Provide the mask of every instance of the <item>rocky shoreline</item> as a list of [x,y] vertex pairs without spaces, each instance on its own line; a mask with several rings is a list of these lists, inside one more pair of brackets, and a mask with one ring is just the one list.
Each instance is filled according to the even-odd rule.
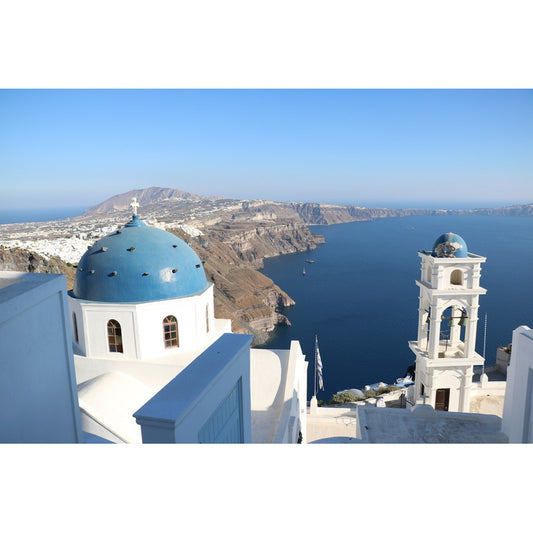
[[226,221],[202,230],[203,236],[192,237],[179,229],[168,229],[187,242],[201,258],[208,280],[215,284],[215,315],[219,318],[228,318],[232,320],[232,331],[236,333],[248,333],[254,336],[252,345],[256,346],[266,343],[277,326],[290,326],[290,322],[283,313],[283,309],[295,304],[294,300],[270,279],[258,270],[263,267],[263,259],[284,254],[300,252],[313,249],[324,240],[322,236],[312,234],[306,225],[294,220],[278,220],[274,221],[247,223]]

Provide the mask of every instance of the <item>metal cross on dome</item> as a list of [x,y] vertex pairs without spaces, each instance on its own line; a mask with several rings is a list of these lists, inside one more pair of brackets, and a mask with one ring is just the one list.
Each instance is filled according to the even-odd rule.
[[133,211],[133,213],[136,217],[137,213],[137,208],[141,205],[137,202],[137,198],[135,197],[134,197],[131,202],[130,205]]

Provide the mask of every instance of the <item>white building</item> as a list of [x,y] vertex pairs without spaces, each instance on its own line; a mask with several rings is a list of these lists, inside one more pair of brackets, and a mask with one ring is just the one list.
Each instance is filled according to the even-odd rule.
[[506,388],[503,415],[502,430],[508,436],[511,443],[533,443],[533,330],[526,326],[521,326],[513,331],[511,356]]
[[250,350],[251,336],[231,334],[231,321],[214,319],[213,285],[207,281],[200,259],[186,243],[170,233],[147,225],[134,214],[133,219],[122,228],[98,241],[88,249],[79,262],[73,290],[69,296],[69,303],[82,428],[86,431],[114,442],[217,442],[296,442],[301,434],[305,436],[307,362],[297,342],[288,350]]
[[[4,408],[0,413],[0,442],[30,442],[203,443],[216,442],[281,443],[306,442],[307,362],[296,340],[287,350],[250,349],[251,336],[231,334],[229,321],[213,319],[213,290],[195,253],[177,237],[142,223],[135,214],[125,227],[93,244],[79,262],[74,290],[67,298],[65,276],[0,272],[0,399]],[[447,233],[437,240],[432,252],[419,252],[422,262],[418,340],[409,344],[417,357],[415,386],[418,404],[412,409],[392,409],[372,407],[322,408],[314,420],[314,441],[333,442],[327,438],[332,431],[337,442],[533,442],[533,333],[524,325],[514,331],[502,428],[499,416],[468,413],[468,400],[473,393],[472,368],[484,360],[474,352],[478,297],[486,291],[479,286],[480,265],[486,258],[469,253],[461,237]],[[447,403],[439,405],[439,390],[448,388]]]
[[82,433],[79,412],[67,307],[66,283],[64,275],[9,272],[0,272],[0,406],[0,443],[78,443],[85,442],[87,436]]
[[213,442],[274,443],[293,443],[306,437],[307,363],[298,342],[293,341],[288,350],[262,350],[250,348],[252,336],[231,334],[231,321],[214,319],[213,285],[207,281],[199,258],[189,246],[174,235],[148,225],[138,218],[134,201],[134,216],[125,226],[91,245],[79,261],[73,291],[67,296],[65,276],[59,275],[0,272],[0,398],[3,408],[0,414],[0,442],[91,442],[139,443],[144,442],[206,443]]
[[486,290],[480,286],[481,265],[487,258],[468,252],[466,242],[458,235],[451,233],[442,234],[435,242],[432,251],[422,251],[418,253],[421,260],[421,279],[416,281],[420,289],[419,302],[418,336],[416,340],[408,343],[416,358],[415,393],[415,401],[429,404],[437,410],[461,412],[469,412],[473,367],[484,363],[484,358],[475,352],[479,301],[479,296],[485,294]]

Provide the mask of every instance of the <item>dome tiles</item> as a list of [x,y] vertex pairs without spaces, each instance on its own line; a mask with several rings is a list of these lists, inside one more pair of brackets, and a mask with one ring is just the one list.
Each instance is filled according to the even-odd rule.
[[135,216],[122,228],[98,241],[87,250],[78,263],[72,294],[75,298],[99,302],[134,303],[180,298],[193,295],[206,289],[208,285],[203,267],[198,256],[185,242],[169,232],[150,226],[140,220]]
[[445,233],[438,237],[433,246],[432,255],[436,257],[463,258],[468,257],[468,249],[466,243],[462,237],[454,233]]

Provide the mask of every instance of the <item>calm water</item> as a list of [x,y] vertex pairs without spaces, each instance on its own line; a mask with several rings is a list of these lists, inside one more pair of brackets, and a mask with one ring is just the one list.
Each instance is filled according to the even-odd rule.
[[86,207],[59,207],[55,208],[13,209],[0,209],[0,224],[4,224],[30,222],[40,222],[65,219],[66,218],[80,216],[86,209]]
[[[319,399],[328,400],[336,391],[353,387],[359,388],[378,381],[389,383],[404,375],[406,368],[415,360],[407,342],[416,339],[417,330],[419,290],[414,280],[420,278],[420,260],[416,251],[431,249],[436,238],[444,232],[456,232],[464,238],[470,251],[488,257],[482,267],[481,286],[487,289],[487,294],[480,297],[477,350],[482,355],[483,349],[484,317],[487,312],[486,360],[489,365],[495,362],[497,346],[511,343],[512,330],[523,324],[533,326],[533,218],[518,217],[446,216],[428,216],[384,219],[327,226],[314,226],[311,231],[324,235],[327,242],[312,251],[271,258],[265,261],[264,274],[270,277],[296,301],[296,306],[283,311],[292,323],[291,328],[281,328],[267,346],[275,348],[288,348],[291,339],[298,339],[309,362],[308,391],[310,397],[313,391],[314,355],[314,335],[318,333],[323,369],[325,390],[318,394]],[[313,264],[304,263],[306,259],[316,260]],[[305,265],[306,276],[301,275]]]

